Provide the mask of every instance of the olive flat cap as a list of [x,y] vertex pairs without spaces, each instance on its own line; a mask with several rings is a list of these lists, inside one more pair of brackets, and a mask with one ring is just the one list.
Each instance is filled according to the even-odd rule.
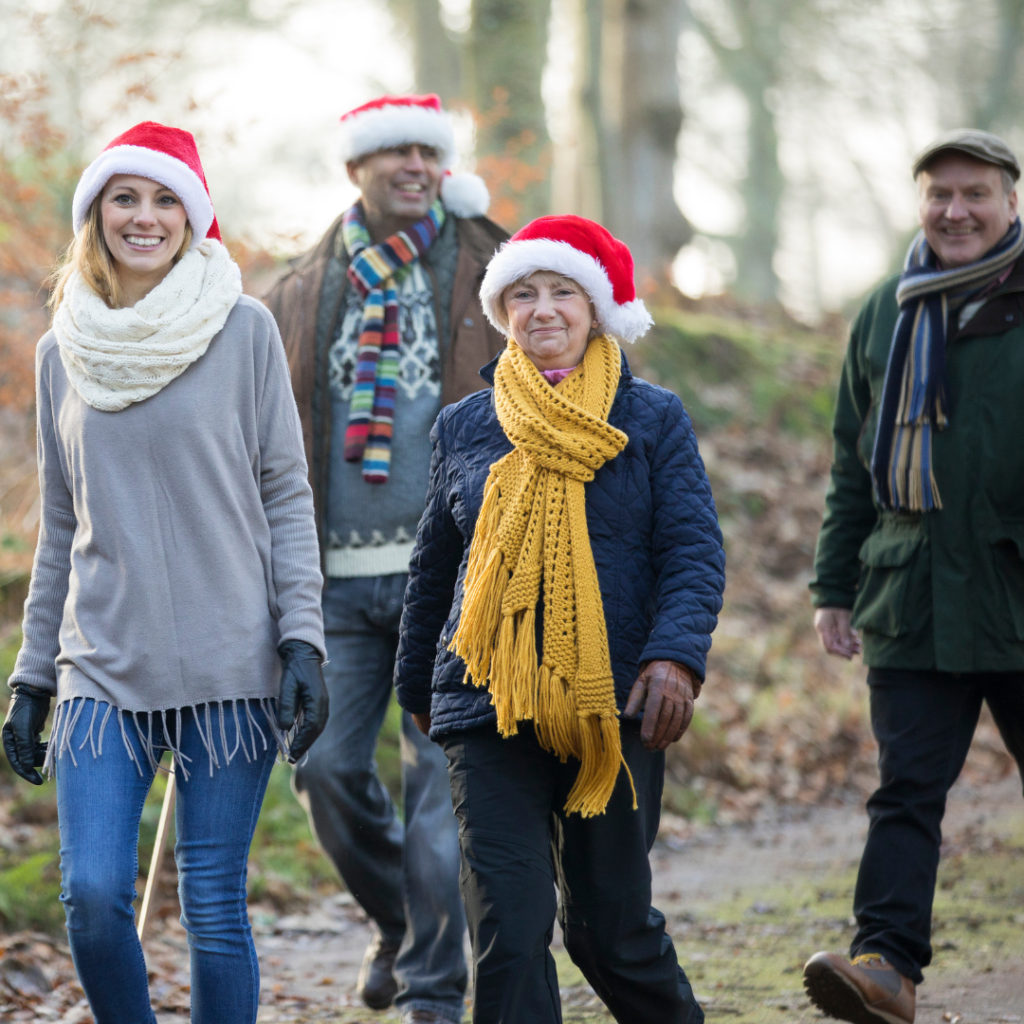
[[1015,181],[1021,177],[1021,168],[1017,158],[1007,144],[999,137],[988,132],[974,129],[956,129],[939,136],[921,151],[916,157],[913,163],[913,175],[915,180],[919,174],[940,152],[950,150],[960,151],[981,161],[993,164],[1002,168],[1009,172]]

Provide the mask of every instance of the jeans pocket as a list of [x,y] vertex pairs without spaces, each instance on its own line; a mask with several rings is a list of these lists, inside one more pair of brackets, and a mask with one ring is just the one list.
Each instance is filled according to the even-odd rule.
[[404,602],[404,597],[408,581],[408,573],[400,573],[377,577],[373,580],[373,595],[369,614],[371,620],[383,626],[397,629]]

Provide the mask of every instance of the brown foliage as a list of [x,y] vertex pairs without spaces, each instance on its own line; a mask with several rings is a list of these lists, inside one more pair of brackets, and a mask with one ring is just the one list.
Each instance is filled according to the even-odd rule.
[[25,413],[32,405],[34,344],[48,327],[44,309],[46,281],[57,255],[70,238],[67,209],[78,170],[63,158],[64,135],[52,125],[45,111],[47,85],[34,76],[0,75],[0,272],[0,408]]
[[[491,197],[490,217],[510,230],[514,230],[524,225],[524,206],[531,191],[547,181],[551,167],[551,154],[549,146],[542,149],[538,158],[532,161],[525,156],[538,144],[536,134],[527,128],[506,141],[502,153],[480,155],[477,162],[477,172],[487,184]],[[497,86],[492,93],[493,104],[487,112],[474,111],[474,119],[479,130],[496,126],[511,116],[508,90]]]

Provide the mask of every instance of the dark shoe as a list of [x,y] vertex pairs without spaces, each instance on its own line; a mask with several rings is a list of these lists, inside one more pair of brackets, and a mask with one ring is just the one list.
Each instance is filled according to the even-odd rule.
[[836,954],[820,951],[808,961],[804,969],[804,986],[812,1002],[827,1015],[852,1024],[913,1024],[915,1015],[915,985],[890,965],[882,955],[871,953],[856,957],[852,962]]
[[387,942],[378,931],[367,947],[357,981],[357,993],[368,1008],[381,1011],[391,1006],[398,991],[398,985],[393,973],[393,968],[400,946],[400,942]]

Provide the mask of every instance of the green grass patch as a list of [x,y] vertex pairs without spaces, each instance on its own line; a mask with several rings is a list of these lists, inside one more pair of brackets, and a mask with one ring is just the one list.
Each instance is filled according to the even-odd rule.
[[402,711],[393,692],[378,739],[376,750],[376,759],[379,778],[388,790],[401,814],[402,802],[400,738],[401,731]]
[[60,893],[59,860],[53,852],[40,852],[27,857],[0,872],[0,916],[6,930],[15,931],[28,929],[49,932],[55,931],[63,925],[64,913],[58,898]]
[[826,436],[830,430],[843,348],[834,338],[791,325],[785,328],[669,308],[655,310],[656,327],[630,354],[642,373],[680,395],[698,431],[738,424],[745,427],[766,426],[799,436]]

